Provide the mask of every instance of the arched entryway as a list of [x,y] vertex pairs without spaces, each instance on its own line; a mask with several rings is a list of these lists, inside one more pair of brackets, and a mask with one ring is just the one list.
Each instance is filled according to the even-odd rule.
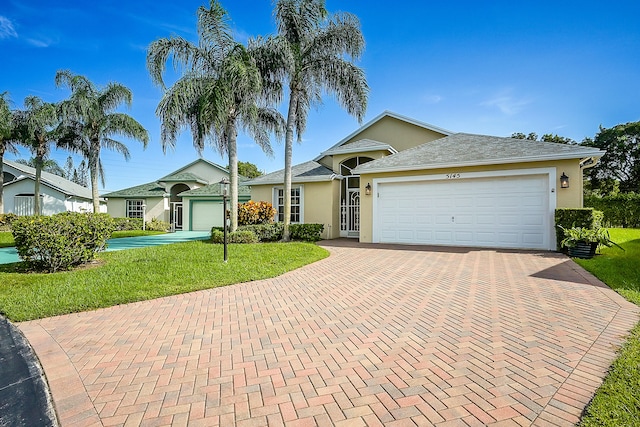
[[358,156],[343,161],[340,165],[340,173],[343,178],[341,184],[340,204],[341,208],[340,215],[340,237],[351,237],[355,238],[359,237],[360,221],[360,176],[352,173],[354,169],[361,164],[374,160],[368,157]]
[[182,198],[177,195],[191,189],[188,185],[182,183],[178,183],[173,186],[170,191],[170,204],[171,208],[170,217],[170,222],[174,230],[183,230],[183,211]]

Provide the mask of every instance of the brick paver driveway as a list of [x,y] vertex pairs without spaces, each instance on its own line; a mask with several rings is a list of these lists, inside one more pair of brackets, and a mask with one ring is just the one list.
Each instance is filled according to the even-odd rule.
[[638,310],[562,255],[548,253],[361,245],[339,241],[322,243],[333,252],[329,258],[277,278],[150,301],[20,324],[43,364],[62,426],[101,425],[277,426],[338,425],[570,425],[577,421],[615,356],[614,351],[638,318]]

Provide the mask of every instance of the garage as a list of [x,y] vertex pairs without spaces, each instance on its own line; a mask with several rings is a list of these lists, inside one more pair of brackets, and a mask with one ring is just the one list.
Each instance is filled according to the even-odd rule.
[[469,178],[459,174],[451,174],[421,180],[408,178],[401,180],[380,181],[376,183],[377,195],[374,205],[374,242],[391,243],[530,249],[553,249],[549,183],[549,174],[516,175]]
[[221,227],[223,224],[223,206],[222,201],[207,201],[193,200],[191,203],[191,210],[190,214],[192,219],[191,226],[191,230],[196,231],[209,231],[213,226],[217,226]]

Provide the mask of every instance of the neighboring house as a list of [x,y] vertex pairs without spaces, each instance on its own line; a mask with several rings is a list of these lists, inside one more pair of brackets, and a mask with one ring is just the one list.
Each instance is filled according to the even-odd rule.
[[[385,112],[310,161],[293,167],[292,182],[292,222],[325,224],[324,238],[352,237],[364,242],[555,250],[554,210],[561,207],[582,208],[583,182],[582,169],[595,164],[605,152],[588,147],[452,132],[390,112]],[[278,211],[277,220],[283,221],[283,202],[282,193],[284,174],[282,170],[250,180],[252,200],[270,200]],[[561,177],[568,177],[565,188],[561,184]]]
[[[78,212],[89,212],[93,211],[91,190],[57,175],[42,171],[40,193],[41,203],[41,214],[48,215],[67,211]],[[13,213],[17,215],[33,215],[34,211],[35,168],[5,159],[3,168],[4,182],[3,189],[4,213]],[[106,205],[101,201],[101,211],[106,213]]]
[[[223,201],[221,187],[219,183],[223,178],[228,178],[229,174],[226,168],[204,159],[199,159],[153,182],[132,187],[102,195],[107,199],[108,213],[113,217],[145,218],[145,222],[154,218],[170,223],[173,230],[188,230],[193,231],[210,230],[212,226],[223,226]],[[248,201],[250,197],[248,186],[239,185],[239,203]]]

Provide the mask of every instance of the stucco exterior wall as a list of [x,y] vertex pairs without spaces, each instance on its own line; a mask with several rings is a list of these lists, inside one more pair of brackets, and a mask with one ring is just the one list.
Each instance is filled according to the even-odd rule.
[[[145,199],[146,209],[145,221],[149,221],[153,218],[163,221],[169,222],[169,205],[167,199],[160,197],[150,198]],[[132,197],[127,199],[123,198],[109,198],[107,204],[107,213],[113,217],[126,217],[126,200],[139,200],[140,198]]]
[[186,173],[190,172],[205,179],[210,183],[219,182],[224,177],[228,177],[228,173],[222,171],[217,168],[212,166],[205,162],[198,162],[185,169],[180,171],[180,173]]
[[[46,215],[51,215],[62,212],[68,211],[66,203],[66,197],[63,193],[44,185],[40,185],[40,194],[42,198],[41,214]],[[4,213],[17,213],[15,202],[15,196],[23,194],[28,195],[33,195],[34,191],[34,181],[29,179],[25,179],[6,186],[3,191]],[[81,206],[79,203],[76,207],[78,212],[83,211],[79,209]],[[85,201],[84,206],[87,206]]]
[[[340,180],[334,180],[329,182],[324,182],[297,184],[293,182],[292,186],[301,186],[303,189],[302,200],[303,198],[303,223],[318,223],[324,225],[324,231],[321,237],[328,239],[339,237],[339,202]],[[256,201],[266,201],[275,205],[274,194],[274,189],[283,185],[253,185],[251,189],[251,200]]]
[[368,157],[376,160],[391,154],[387,151],[370,151],[368,152],[356,153],[333,155],[332,169],[335,173],[340,174],[340,164],[346,160],[357,157]]
[[[462,174],[472,172],[484,172],[506,170],[549,168],[556,168],[556,179],[555,186],[551,188],[551,197],[555,198],[557,208],[583,208],[583,184],[582,173],[578,159],[565,160],[544,162],[533,162],[503,165],[477,166],[471,167],[439,169],[416,171],[409,171],[386,173],[365,174],[361,175],[360,186],[361,197],[360,206],[360,242],[371,242],[373,233],[373,200],[376,196],[375,192],[369,196],[365,196],[365,187],[369,183],[373,186],[375,179],[382,178],[420,176],[431,175]],[[560,189],[560,177],[563,172],[569,177],[570,187],[565,189]]]

